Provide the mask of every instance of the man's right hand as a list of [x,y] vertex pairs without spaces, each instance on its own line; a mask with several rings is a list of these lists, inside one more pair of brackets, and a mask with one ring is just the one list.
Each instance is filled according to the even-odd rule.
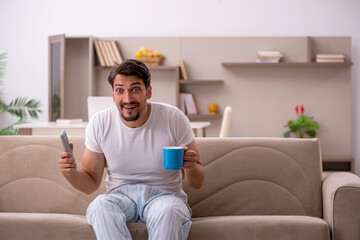
[[[63,175],[66,176],[70,176],[75,173],[75,172],[77,168],[76,162],[74,158],[71,153],[67,152],[62,152],[60,155],[59,164]],[[70,146],[73,151],[73,145],[74,144],[70,143]]]
[[[74,157],[71,153],[66,152],[62,152],[60,155],[59,163],[62,173],[72,186],[81,191],[85,193],[90,194],[97,190],[101,183],[104,170],[105,166],[105,157],[103,153],[95,153],[91,151],[85,147],[81,162],[81,168],[77,169],[76,163]],[[71,142],[70,145],[71,149],[73,149],[73,145]]]

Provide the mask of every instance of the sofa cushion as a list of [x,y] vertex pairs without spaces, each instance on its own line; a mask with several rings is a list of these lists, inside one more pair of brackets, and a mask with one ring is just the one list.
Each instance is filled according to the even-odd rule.
[[294,139],[272,138],[229,138],[220,140],[217,138],[196,138],[201,160],[206,168],[205,183],[201,189],[194,189],[184,184],[183,188],[189,197],[189,204],[193,211],[193,217],[223,216],[230,215],[303,215],[317,217],[322,217],[322,191],[321,186],[322,182],[320,145],[318,139]]
[[[190,232],[188,240],[216,240],[220,239],[224,240],[229,239],[266,240],[280,240],[284,239],[301,240],[329,240],[329,230],[325,221],[319,218],[302,216],[218,216],[220,217],[196,218],[192,219],[193,223]],[[66,239],[71,240],[88,239],[86,240],[97,239],[91,226],[87,222],[85,216],[80,215],[64,214],[23,213],[0,213],[0,239],[15,239],[19,240],[26,239],[49,240]],[[129,223],[128,227],[134,240],[138,240],[147,239],[148,235],[145,223]]]
[[[1,137],[0,152],[0,212],[19,212],[58,213],[76,214],[85,215],[87,207],[92,200],[100,193],[105,192],[105,186],[104,181],[98,190],[92,194],[88,195],[77,190],[62,176],[58,162],[60,154],[63,150],[59,136],[8,136],[6,137]],[[85,147],[83,137],[69,137],[70,141],[74,143],[74,153],[78,166],[81,166],[81,157]]]
[[188,239],[205,240],[230,240],[235,239],[258,240],[305,240],[329,240],[330,238],[329,228],[326,222],[320,218],[304,216],[220,216],[218,217],[194,218]]
[[15,239],[19,240],[26,239],[49,240],[47,239],[56,240],[60,240],[67,239],[72,240],[83,239],[96,240],[96,237],[92,228],[87,222],[85,216],[80,215],[64,214],[36,213],[7,213],[2,212],[0,215],[0,239]]
[[[89,240],[93,239],[96,240],[95,234],[91,226],[87,222],[86,217],[82,215],[66,214],[26,213],[0,213],[0,239],[15,239],[20,240],[24,239],[49,240],[79,240],[84,239]],[[138,240],[147,239],[148,235],[145,223],[129,223],[128,226],[133,239]]]

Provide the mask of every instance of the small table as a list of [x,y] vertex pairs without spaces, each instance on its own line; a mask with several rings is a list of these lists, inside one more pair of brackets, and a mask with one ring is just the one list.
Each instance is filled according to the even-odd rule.
[[69,135],[74,135],[85,136],[85,129],[88,123],[88,122],[79,123],[63,124],[58,124],[55,122],[40,122],[36,123],[28,123],[16,125],[13,127],[19,129],[18,135],[59,135],[62,130],[66,130],[68,136]]
[[[88,123],[88,122],[79,123],[63,124],[58,124],[55,122],[39,122],[37,123],[30,123],[15,125],[14,128],[19,128],[19,135],[59,135],[62,130],[66,130],[67,135],[74,135],[85,136],[85,129]],[[211,122],[190,122],[191,127],[194,131],[196,137],[205,137],[205,128],[210,126]]]
[[323,170],[326,171],[349,171],[353,173],[354,173],[354,157],[353,157],[349,155],[323,155],[322,158]]
[[190,122],[190,124],[194,132],[196,137],[205,137],[205,128],[210,126],[212,124],[209,122]]

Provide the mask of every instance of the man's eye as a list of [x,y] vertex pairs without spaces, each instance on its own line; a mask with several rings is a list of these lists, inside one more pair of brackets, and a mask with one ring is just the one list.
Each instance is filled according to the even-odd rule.
[[140,88],[137,87],[132,89],[134,90],[132,91],[136,92],[140,90]]
[[124,91],[121,89],[116,89],[116,91],[115,89],[116,93],[122,93]]

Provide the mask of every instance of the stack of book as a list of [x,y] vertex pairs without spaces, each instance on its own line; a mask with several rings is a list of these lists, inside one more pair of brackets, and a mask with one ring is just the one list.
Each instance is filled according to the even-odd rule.
[[255,61],[258,63],[276,63],[281,62],[283,58],[283,54],[279,51],[259,51],[258,54],[258,59]]
[[345,54],[317,54],[316,57],[316,62],[321,63],[344,63],[346,58]]
[[189,93],[180,93],[180,110],[181,110],[186,114],[192,115],[197,114],[198,114],[198,111],[193,94]]
[[97,58],[96,59],[96,64],[101,66],[104,67],[109,67],[117,65],[115,64],[119,64],[123,61],[123,57],[121,53],[119,45],[117,41],[96,40],[94,40],[94,44]]

